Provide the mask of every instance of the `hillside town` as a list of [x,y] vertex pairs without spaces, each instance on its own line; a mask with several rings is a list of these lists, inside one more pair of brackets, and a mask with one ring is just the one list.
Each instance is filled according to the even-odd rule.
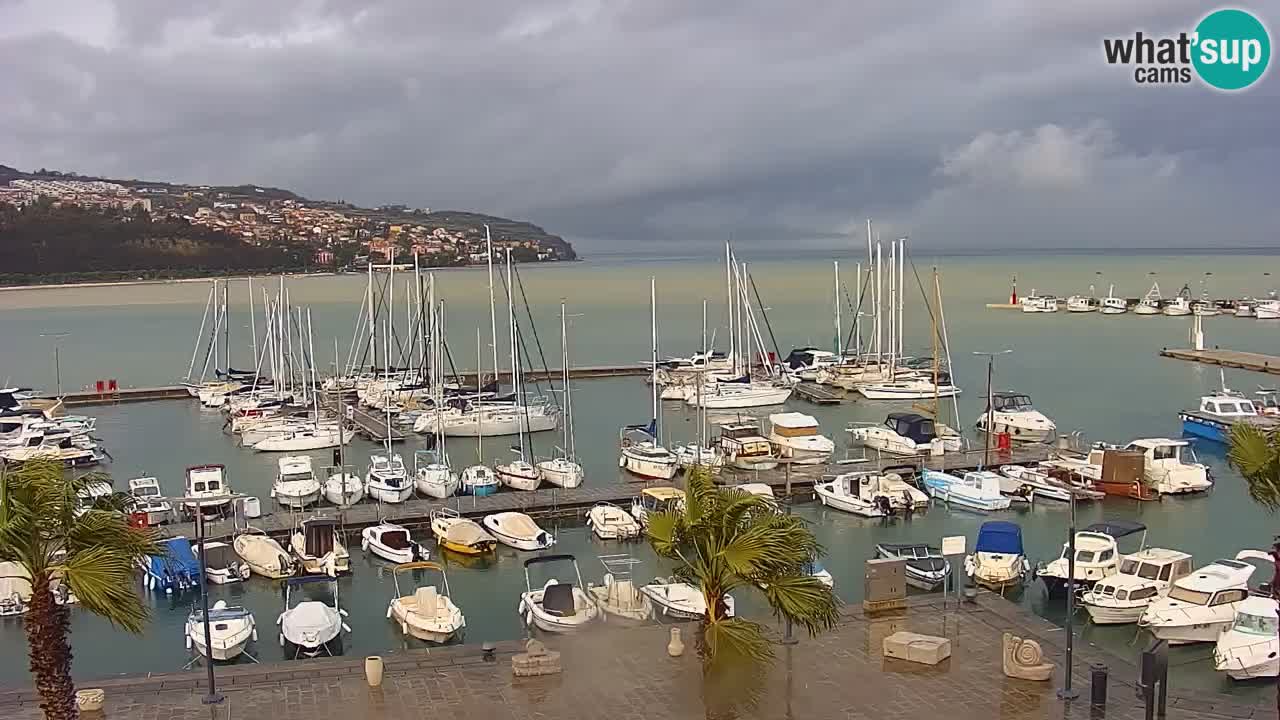
[[406,260],[415,255],[427,266],[452,266],[483,263],[486,258],[486,225],[496,252],[504,255],[509,249],[516,262],[538,262],[577,259],[571,246],[560,237],[549,235],[536,226],[471,213],[391,206],[368,209],[345,204],[306,200],[285,191],[250,186],[231,188],[143,183],[124,184],[100,180],[44,177],[14,179],[0,186],[0,203],[21,208],[42,201],[62,206],[130,213],[144,212],[150,217],[184,221],[194,228],[205,228],[234,237],[251,246],[305,245],[309,250],[313,266],[339,268],[374,261]]

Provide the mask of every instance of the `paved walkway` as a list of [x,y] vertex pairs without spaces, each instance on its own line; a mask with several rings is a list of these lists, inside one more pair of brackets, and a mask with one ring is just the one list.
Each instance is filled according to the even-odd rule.
[[[258,719],[281,720],[514,720],[607,718],[611,720],[697,720],[703,718],[699,670],[692,648],[679,660],[666,657],[667,627],[622,630],[604,628],[578,637],[548,638],[548,645],[562,651],[563,673],[552,677],[514,679],[509,660],[517,645],[500,644],[497,661],[485,662],[475,646],[389,655],[384,686],[371,690],[364,681],[361,658],[343,658],[255,667],[236,666],[218,671],[227,697],[221,706],[202,706],[203,677],[196,672],[96,683],[109,692],[105,717],[138,720]],[[1105,661],[1111,669],[1109,703],[1104,715],[1092,715],[1086,699],[1065,706],[1053,695],[1061,680],[1039,683],[1006,679],[1001,672],[1001,633],[1007,631],[1039,639],[1052,660],[1060,660],[1059,629],[998,598],[985,595],[961,612],[944,612],[938,598],[913,601],[909,611],[894,618],[869,619],[851,607],[836,631],[780,650],[760,704],[741,718],[816,719],[945,718],[949,720],[1018,720],[1039,718],[1135,720],[1144,717],[1131,685],[1137,673],[1130,663],[1085,645],[1077,649],[1075,684],[1088,697],[1087,663]],[[951,637],[953,656],[935,668],[882,658],[879,646],[883,637],[900,629]],[[1233,698],[1204,694],[1184,699],[1171,690],[1169,719],[1276,719],[1273,706],[1236,704]],[[41,717],[29,690],[0,693],[0,717],[17,720]]]

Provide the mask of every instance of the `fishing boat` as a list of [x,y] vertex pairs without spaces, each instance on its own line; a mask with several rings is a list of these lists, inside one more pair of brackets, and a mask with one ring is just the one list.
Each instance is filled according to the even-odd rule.
[[395,504],[402,503],[412,498],[416,484],[409,478],[401,454],[388,452],[382,454],[374,454],[370,456],[370,463],[366,474],[365,483],[366,492],[371,499],[379,502]]
[[161,541],[162,554],[147,557],[141,561],[144,586],[149,590],[171,594],[198,588],[200,583],[200,565],[187,538],[179,536]]
[[409,530],[403,526],[382,520],[379,524],[362,529],[361,546],[363,551],[393,563],[402,564],[429,558],[426,546],[414,541]]
[[[1147,526],[1137,522],[1119,520],[1093,524],[1076,533],[1074,538],[1075,552],[1073,586],[1080,590],[1088,589],[1098,581],[1116,574],[1119,570],[1120,558],[1118,540],[1140,533],[1142,537],[1138,550],[1145,548]],[[1070,575],[1070,543],[1063,543],[1062,556],[1036,569],[1036,573],[1045,585],[1050,596],[1064,596]]]
[[[387,617],[399,625],[401,632],[406,636],[434,643],[444,644],[458,638],[466,625],[465,618],[460,608],[453,602],[445,570],[441,564],[430,562],[411,562],[398,565],[392,572],[395,592],[387,611]],[[399,580],[403,574],[412,572],[415,576],[422,571],[439,572],[443,591],[435,585],[416,586],[412,595],[402,595]]]
[[927,495],[904,481],[897,473],[862,472],[843,473],[815,484],[814,488],[817,498],[822,505],[864,517],[881,517],[900,513],[904,514],[928,507],[929,500]]
[[635,585],[632,569],[642,561],[626,555],[603,555],[598,558],[605,569],[601,585],[587,584],[587,594],[597,607],[603,620],[608,623],[611,619],[629,624],[637,624],[647,622],[653,616],[653,606],[649,599]]
[[346,472],[346,467],[335,467],[323,485],[323,494],[327,501],[339,507],[349,507],[359,503],[364,496],[364,482],[358,474]]
[[473,465],[463,470],[460,480],[462,493],[479,497],[491,495],[497,492],[500,484],[492,469],[484,465]]
[[1078,484],[1069,484],[1054,477],[1041,468],[1016,465],[1003,465],[998,468],[1000,474],[1017,482],[1021,487],[1033,493],[1035,498],[1066,502],[1070,502],[1073,494],[1077,501],[1092,501],[1101,500],[1106,494],[1083,485],[1083,481]]
[[1265,430],[1272,430],[1280,428],[1280,421],[1263,415],[1254,401],[1235,391],[1226,388],[1225,383],[1220,390],[1209,395],[1201,396],[1198,408],[1183,410],[1178,413],[1184,435],[1190,435],[1221,443],[1227,443],[1231,427],[1238,423],[1249,423]]
[[1053,313],[1058,311],[1058,298],[1052,295],[1037,295],[1034,288],[1032,294],[1024,297],[1021,301],[1021,311],[1024,313]]
[[997,434],[1007,434],[1011,440],[1019,442],[1043,442],[1051,438],[1056,431],[1055,423],[1034,407],[1029,396],[1023,393],[1003,391],[992,393],[989,400],[991,406],[976,419],[975,426],[979,432],[986,433],[989,421]]
[[906,561],[905,579],[907,584],[927,592],[932,592],[944,583],[951,570],[949,562],[944,558],[938,548],[924,544],[911,544],[878,543],[876,549],[878,557],[889,559],[902,559]]
[[642,489],[637,497],[633,499],[630,512],[632,516],[643,527],[647,528],[650,516],[654,514],[681,512],[684,506],[685,496],[684,491],[674,487],[659,486]]
[[[351,629],[343,622],[348,613],[340,607],[337,578],[320,574],[287,579],[285,583],[285,608],[278,617],[277,624],[280,628],[279,643],[285,651],[285,657],[295,659],[302,657],[312,658],[323,655],[334,656],[342,653],[342,632],[350,633]],[[306,599],[305,587],[324,583],[331,589],[332,605],[322,600]]]
[[1136,624],[1146,609],[1154,600],[1167,594],[1173,583],[1192,572],[1192,558],[1188,553],[1160,548],[1148,548],[1122,557],[1118,573],[1098,581],[1080,597],[1094,624]]
[[1254,308],[1256,320],[1273,320],[1280,319],[1280,299],[1272,298],[1271,299],[1261,300],[1257,302]]
[[[666,578],[658,577],[652,582],[641,587],[640,592],[651,601],[655,610],[667,617],[679,620],[700,620],[707,615],[708,610],[705,598],[700,588],[688,583],[679,581],[672,577]],[[726,593],[723,597],[726,617],[735,617],[735,601],[732,595]]]
[[1184,286],[1178,295],[1166,302],[1162,309],[1163,314],[1167,316],[1186,316],[1191,315],[1193,311],[1190,291],[1188,286]]
[[321,516],[317,516],[298,520],[290,539],[291,549],[304,574],[319,574],[336,575],[350,572],[349,554],[340,537],[336,519]]
[[414,454],[414,480],[417,491],[424,496],[437,499],[447,498],[457,493],[461,482],[459,476],[451,470],[447,457],[443,453],[443,442],[438,439],[435,451],[417,450]]
[[774,454],[773,447],[769,440],[762,436],[761,431],[757,423],[752,418],[744,418],[739,420],[725,423],[720,426],[718,445],[721,454],[727,463],[738,469],[749,471],[762,471],[777,468],[780,459]]
[[991,471],[978,471],[966,472],[962,478],[944,472],[925,469],[922,474],[922,481],[926,491],[930,496],[949,504],[976,511],[987,512],[1007,509],[1012,501],[1001,493],[1000,477]]
[[438,540],[439,545],[448,550],[465,555],[480,555],[493,552],[497,544],[497,540],[474,521],[462,517],[455,509],[444,507],[433,511],[430,520],[432,530]]
[[1254,302],[1250,299],[1246,298],[1235,302],[1232,311],[1233,316],[1239,318],[1255,318],[1256,314]]
[[254,573],[270,579],[279,579],[293,576],[297,569],[294,562],[283,546],[259,529],[247,528],[245,532],[236,536],[233,540],[232,545],[237,554]]
[[1126,299],[1122,297],[1116,297],[1114,294],[1114,284],[1110,284],[1107,296],[1102,299],[1100,309],[1102,314],[1107,315],[1113,315],[1124,314],[1128,309],[1128,303]]
[[203,563],[207,579],[212,583],[221,585],[241,582],[248,579],[251,573],[251,567],[241,559],[230,544],[222,542],[205,540],[202,549],[199,544],[192,546],[195,554],[203,557]]
[[587,511],[586,518],[586,523],[597,537],[603,540],[623,540],[641,537],[642,529],[638,521],[626,511],[613,504],[600,502]]
[[209,630],[209,646],[206,648],[205,631],[205,616],[202,609],[196,608],[188,615],[185,627],[186,646],[188,650],[194,650],[202,656],[217,661],[231,661],[244,653],[249,642],[257,640],[257,632],[253,614],[245,608],[237,606],[228,606],[225,600],[217,600],[208,612]]
[[145,513],[148,526],[152,526],[167,523],[172,519],[173,513],[172,505],[162,495],[158,480],[154,477],[140,477],[129,480],[128,486],[133,505],[131,510],[136,513]]
[[1068,313],[1080,313],[1095,312],[1100,308],[1097,300],[1094,296],[1072,295],[1067,298],[1066,305]]
[[1257,678],[1273,678],[1280,674],[1280,619],[1277,614],[1277,603],[1268,597],[1254,595],[1246,598],[1237,605],[1234,619],[1230,627],[1217,637],[1214,655],[1215,670],[1226,673],[1232,680],[1249,680]]
[[187,467],[185,475],[185,490],[187,499],[183,504],[184,513],[192,518],[197,511],[207,516],[223,516],[230,512],[232,504],[232,493],[226,481],[225,466],[220,464]]
[[[521,594],[518,611],[527,627],[554,633],[567,633],[580,630],[598,617],[600,611],[583,589],[584,585],[574,556],[567,554],[550,554],[524,560],[526,591]],[[531,566],[548,564],[566,561],[572,565],[576,582],[563,582],[555,577],[549,578],[540,589],[535,590],[530,577]]]
[[318,501],[321,494],[321,486],[314,473],[311,456],[301,455],[280,457],[277,462],[278,472],[270,493],[276,501],[287,508],[301,509]]
[[511,511],[486,515],[482,520],[483,526],[500,542],[515,549],[529,551],[545,550],[555,545],[555,537],[538,526],[527,514]]
[[1220,559],[1175,581],[1165,597],[1153,601],[1143,613],[1138,622],[1139,627],[1147,629],[1155,638],[1166,641],[1171,645],[1216,641],[1219,635],[1230,628],[1240,605],[1250,594],[1248,582],[1256,568],[1243,560],[1258,559],[1270,562],[1270,556],[1260,551],[1247,550],[1237,554],[1236,559]]
[[778,456],[795,464],[821,464],[828,461],[835,449],[834,441],[819,433],[819,423],[813,416],[797,412],[774,413],[768,416],[770,427],[769,441],[778,449]]
[[851,443],[882,453],[906,456],[940,452],[955,452],[963,449],[963,438],[951,428],[932,419],[916,413],[900,412],[888,414],[884,422],[878,425],[869,423],[850,423],[846,429]]
[[1134,313],[1138,315],[1154,315],[1161,314],[1162,297],[1158,282],[1153,282],[1152,286],[1144,296],[1134,308]]
[[980,527],[973,553],[966,557],[964,564],[966,574],[974,584],[998,592],[1021,585],[1031,569],[1023,547],[1021,528],[1015,523],[999,521],[987,521]]

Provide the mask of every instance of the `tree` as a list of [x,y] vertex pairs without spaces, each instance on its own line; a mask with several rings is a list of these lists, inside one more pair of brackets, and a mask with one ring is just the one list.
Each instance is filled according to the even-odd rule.
[[1280,510],[1280,433],[1267,431],[1248,423],[1237,423],[1232,426],[1229,438],[1228,464],[1238,470],[1244,478],[1251,498],[1271,513]]
[[48,720],[75,720],[78,714],[71,671],[70,611],[55,594],[62,583],[85,609],[133,633],[141,633],[149,615],[135,589],[139,561],[163,552],[153,531],[130,527],[124,514],[107,502],[76,517],[75,498],[92,484],[105,479],[97,472],[67,479],[59,462],[50,460],[28,461],[15,470],[0,471],[0,560],[16,563],[28,576],[32,593],[25,622],[31,671],[41,700],[40,706]]
[[733,591],[751,590],[762,593],[776,617],[799,624],[812,635],[834,627],[838,619],[838,603],[832,591],[809,573],[810,564],[824,551],[801,518],[779,513],[775,505],[763,497],[715,486],[707,469],[699,467],[689,474],[683,509],[652,516],[646,532],[657,555],[675,561],[674,577],[700,588],[709,611],[697,628],[697,647],[703,666],[705,700],[709,715],[721,715],[737,699],[752,703],[775,653],[762,625],[729,615],[723,596]]

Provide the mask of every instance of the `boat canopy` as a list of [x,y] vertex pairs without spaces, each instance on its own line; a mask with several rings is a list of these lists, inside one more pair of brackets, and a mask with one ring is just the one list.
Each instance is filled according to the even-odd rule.
[[981,526],[975,546],[975,552],[1000,553],[1015,555],[1024,555],[1020,525],[1011,522],[1001,521],[991,521],[985,523]]
[[182,584],[198,582],[201,570],[188,539],[184,537],[175,537],[162,542],[163,554],[149,557],[149,574],[167,581]]
[[524,562],[524,566],[527,568],[533,565],[538,564],[562,561],[566,561],[572,563],[576,562],[576,558],[570,554],[549,554],[527,559]]
[[1135,521],[1119,520],[1112,520],[1093,524],[1088,526],[1083,530],[1087,532],[1100,533],[1108,535],[1115,539],[1119,539],[1135,533],[1144,532],[1148,529],[1141,523]]
[[908,438],[917,443],[927,443],[932,441],[936,436],[934,421],[930,419],[915,413],[891,413],[886,416],[885,425],[901,436]]

